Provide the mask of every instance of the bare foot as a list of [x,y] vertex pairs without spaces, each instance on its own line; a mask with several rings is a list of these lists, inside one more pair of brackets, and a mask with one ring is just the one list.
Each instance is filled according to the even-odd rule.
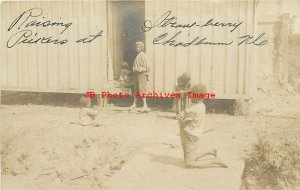
[[146,113],[151,111],[150,108],[146,107],[143,107],[142,112],[146,112]]
[[133,110],[136,109],[136,105],[135,104],[130,107],[129,106],[129,110]]
[[219,160],[218,162],[218,166],[219,165],[223,168],[228,168],[228,166],[223,162]]

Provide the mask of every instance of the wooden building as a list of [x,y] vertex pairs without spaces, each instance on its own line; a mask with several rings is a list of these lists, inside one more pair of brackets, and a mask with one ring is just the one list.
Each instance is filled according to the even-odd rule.
[[[136,1],[85,1],[6,1],[1,4],[1,90],[48,92],[83,93],[89,89],[100,90],[111,88],[110,82],[119,77],[121,64],[125,61],[132,65],[135,56],[134,45],[136,41],[143,41],[146,45],[145,49],[151,68],[149,86],[151,90],[167,92],[173,91],[177,77],[187,70],[191,73],[193,83],[202,83],[206,85],[209,91],[216,94],[216,98],[223,99],[247,99],[251,94],[253,86],[252,82],[254,69],[252,45],[237,45],[240,37],[247,34],[254,35],[254,4],[253,0],[235,1],[209,0],[205,1],[156,0]],[[153,24],[158,22],[169,11],[171,11],[168,18],[175,17],[177,25],[191,24],[196,22],[202,25],[206,23],[211,19],[215,22],[242,24],[232,31],[233,27],[224,26],[190,27],[154,27],[148,31],[143,30],[144,21],[149,21]],[[198,36],[200,40],[205,37],[207,41],[216,42],[233,42],[231,46],[217,45],[202,45],[183,47],[174,47],[169,45],[156,44],[152,41],[162,34],[168,33],[169,37],[173,36],[181,30],[180,36],[175,39],[179,42],[183,41],[190,42]],[[20,33],[24,34],[24,30],[29,30],[33,33],[28,38],[36,39],[43,36],[61,40],[68,39],[67,43],[61,45],[36,43],[37,44],[17,44],[10,48],[7,47],[10,39],[10,46]],[[52,22],[73,23],[69,28],[56,25],[52,26],[38,27],[27,23],[34,22]],[[39,8],[27,19],[28,11],[18,22],[15,26],[8,30],[19,15],[33,8]],[[90,35],[94,35],[102,31],[102,35],[90,43],[76,43],[78,39],[86,38],[90,39]],[[42,9],[42,13],[37,11]]]

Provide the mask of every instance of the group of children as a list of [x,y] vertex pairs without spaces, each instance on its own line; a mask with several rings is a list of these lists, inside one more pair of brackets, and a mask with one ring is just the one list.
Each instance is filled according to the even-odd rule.
[[[191,86],[191,77],[190,73],[186,72],[177,78],[177,86],[175,87],[175,91],[181,93],[181,99],[174,98],[173,107],[176,113],[176,117],[179,123],[181,144],[183,148],[184,158],[185,163],[188,168],[226,167],[228,167],[221,160],[217,158],[217,149],[201,150],[199,148],[199,142],[203,133],[204,123],[206,108],[203,102],[203,99],[198,98],[188,99],[187,93],[190,91],[194,93],[206,93],[206,88],[204,85],[198,84]],[[143,51],[145,45],[141,42],[136,42],[136,49],[138,54],[133,65],[134,83],[134,91],[146,91],[146,83],[148,80],[149,65],[147,63],[145,54]],[[97,110],[90,109],[91,103],[90,98],[82,97],[80,100],[80,104],[84,107],[80,112],[80,124],[85,126],[88,125],[96,125],[94,121],[98,114]],[[149,111],[146,100],[144,97],[143,102],[143,110]],[[130,109],[135,109],[137,99],[134,97],[134,102]]]

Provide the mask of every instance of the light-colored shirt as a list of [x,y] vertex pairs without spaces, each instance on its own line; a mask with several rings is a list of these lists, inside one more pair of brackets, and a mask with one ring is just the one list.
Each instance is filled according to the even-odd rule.
[[133,71],[136,72],[147,72],[149,71],[149,67],[147,63],[147,61],[146,54],[144,52],[140,52],[136,57],[134,61],[133,67]]
[[181,132],[183,136],[183,138],[187,138],[190,141],[196,141],[201,137],[203,133],[204,123],[206,108],[202,101],[201,103],[194,104],[190,107],[186,109],[186,114],[185,112],[184,117],[180,122]]

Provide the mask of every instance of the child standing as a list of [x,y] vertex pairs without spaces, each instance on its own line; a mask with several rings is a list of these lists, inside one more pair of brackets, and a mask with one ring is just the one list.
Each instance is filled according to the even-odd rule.
[[[148,74],[150,70],[149,66],[147,62],[146,55],[143,51],[144,49],[144,43],[140,42],[136,42],[136,50],[138,54],[137,55],[134,61],[133,67],[134,85],[133,84],[134,90],[134,102],[130,109],[136,109],[137,99],[135,96],[137,92],[144,93],[146,93],[146,87],[148,79],[149,74]],[[146,98],[143,98],[143,112],[147,112],[150,111],[147,104]]]
[[[196,98],[191,99],[192,104],[191,107],[187,108],[185,112],[181,112],[178,116],[179,123],[180,127],[180,137],[183,149],[184,154],[184,158],[186,166],[190,168],[197,168],[218,167],[228,167],[216,157],[217,152],[215,148],[207,151],[200,151],[198,147],[199,147],[199,140],[203,134],[203,129],[205,114],[205,106],[202,99]],[[195,93],[206,93],[206,89],[204,85],[199,84],[192,87],[191,91]],[[212,156],[212,159],[202,159],[208,156]]]

